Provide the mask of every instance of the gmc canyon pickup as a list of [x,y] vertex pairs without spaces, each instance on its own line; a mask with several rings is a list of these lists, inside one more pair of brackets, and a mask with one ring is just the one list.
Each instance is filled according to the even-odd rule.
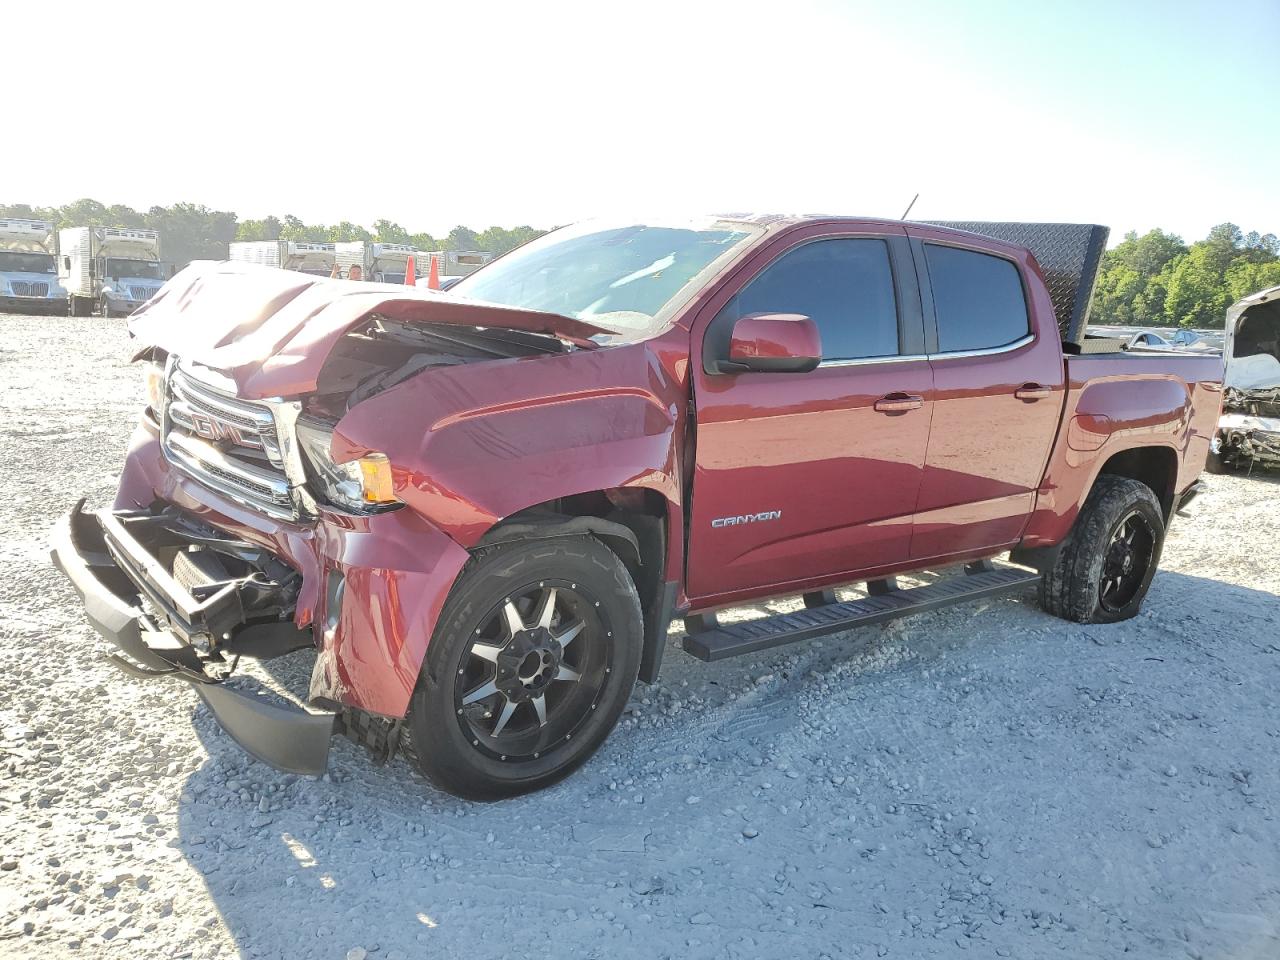
[[[402,748],[434,784],[465,797],[491,799],[550,785],[586,761],[616,723],[636,679],[657,679],[671,620],[684,617],[684,650],[710,661],[1037,584],[1046,611],[1079,622],[1115,622],[1136,614],[1155,572],[1168,523],[1195,493],[1220,411],[1220,358],[1126,351],[1082,335],[1106,229],[1090,225],[930,224],[829,217],[724,217],[672,222],[582,224],[556,231],[489,264],[446,293],[325,279],[244,264],[196,264],[172,279],[132,320],[149,401],[130,442],[113,508],[87,512],[81,502],[55,528],[53,556],[128,673],[190,683],[230,735],[256,756],[288,771],[321,773],[335,729],[363,743],[381,760]],[[281,705],[226,683],[241,656],[269,658],[305,648],[316,652],[307,709]],[[800,612],[720,625],[716,608],[783,595],[803,596]],[[957,575],[903,589],[895,574],[947,568]],[[867,595],[840,601],[833,588],[858,583]]]

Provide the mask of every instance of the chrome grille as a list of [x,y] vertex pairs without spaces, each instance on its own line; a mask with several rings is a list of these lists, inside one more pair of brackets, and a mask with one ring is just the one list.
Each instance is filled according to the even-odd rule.
[[10,281],[10,287],[14,296],[47,297],[48,293],[49,287],[47,282],[26,281],[18,281]]
[[194,377],[176,365],[169,375],[166,404],[163,414],[163,448],[167,459],[190,476],[235,500],[279,518],[296,518],[298,513],[287,476],[278,426],[269,404],[245,400]]
[[130,287],[130,299],[137,301],[145,301],[150,299],[155,292],[152,287],[134,285]]

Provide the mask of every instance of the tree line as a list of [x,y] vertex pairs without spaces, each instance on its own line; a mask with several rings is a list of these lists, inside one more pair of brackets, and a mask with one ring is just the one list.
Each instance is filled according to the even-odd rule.
[[320,242],[367,240],[408,244],[423,251],[456,250],[485,250],[497,256],[547,232],[528,226],[509,228],[494,226],[479,232],[459,224],[441,239],[424,232],[411,232],[394,221],[378,219],[370,229],[347,221],[332,225],[307,224],[293,215],[242,220],[233,212],[213,210],[201,204],[181,203],[166,207],[156,205],[143,212],[124,205],[107,205],[87,197],[59,207],[45,207],[26,204],[0,204],[0,217],[52,220],[56,227],[77,226],[101,226],[154,229],[160,233],[163,259],[182,266],[194,259],[226,259],[228,242],[235,240],[286,240]]
[[1274,234],[1243,233],[1235,224],[1225,223],[1212,228],[1206,238],[1188,245],[1179,237],[1156,228],[1140,236],[1135,232],[1127,233],[1122,242],[1104,254],[1089,322],[1115,325],[1213,328],[1223,326],[1226,309],[1235,301],[1251,293],[1280,284],[1280,242]]
[[[1140,326],[1221,327],[1227,307],[1242,296],[1280,283],[1280,242],[1274,234],[1243,233],[1236,224],[1226,223],[1214,227],[1205,239],[1187,245],[1180,237],[1156,228],[1142,235],[1132,232],[1104,255],[1090,318],[1093,323]],[[346,221],[331,225],[306,223],[292,215],[241,220],[234,212],[212,210],[200,204],[181,203],[140,212],[124,205],[107,205],[87,197],[57,208],[22,204],[0,205],[0,216],[52,220],[56,226],[150,227],[161,233],[164,258],[180,266],[194,259],[223,259],[229,240],[282,240],[321,242],[368,240],[409,244],[419,250],[485,250],[497,256],[547,232],[528,226],[509,228],[494,226],[479,232],[459,224],[443,238],[409,230],[394,221],[380,218],[369,228]]]

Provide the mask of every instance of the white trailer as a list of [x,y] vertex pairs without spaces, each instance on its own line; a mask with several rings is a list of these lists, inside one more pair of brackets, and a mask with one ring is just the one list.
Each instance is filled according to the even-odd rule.
[[351,278],[351,268],[357,265],[360,269],[359,280],[403,284],[409,256],[415,255],[415,272],[420,275],[424,268],[424,256],[409,245],[368,241],[351,241],[334,243],[336,260],[341,276]]
[[431,257],[437,258],[440,277],[461,277],[471,274],[493,259],[493,254],[485,251],[438,251],[425,254],[418,267],[419,276],[427,276]]
[[41,220],[0,218],[0,310],[24,313],[43,312],[66,312],[66,291],[57,281],[57,236],[53,223]]
[[154,295],[164,283],[166,271],[160,261],[160,238],[156,231],[142,228],[72,227],[59,231],[60,260],[59,278],[66,291],[72,316],[88,316],[96,307],[103,317],[131,313]]
[[335,245],[331,243],[319,243],[284,240],[268,240],[264,241],[234,241],[229,244],[229,259],[233,261],[249,262],[318,276],[329,277],[335,264]]

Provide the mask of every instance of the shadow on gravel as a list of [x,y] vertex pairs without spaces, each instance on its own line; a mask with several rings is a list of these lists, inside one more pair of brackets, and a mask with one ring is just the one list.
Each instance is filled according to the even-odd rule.
[[[763,801],[749,765],[672,731],[725,728],[753,702],[754,677],[742,667],[701,665],[670,649],[662,686],[705,676],[733,689],[721,704],[688,708],[675,727],[616,730],[599,759],[551,791],[496,804],[468,804],[430,789],[401,759],[379,769],[353,743],[335,738],[325,781],[282,774],[246,757],[199,706],[192,721],[210,757],[185,784],[179,815],[181,851],[200,873],[243,957],[340,958],[361,947],[375,960],[429,956],[658,956],[840,955],[850,943],[866,945],[871,956],[887,935],[883,913],[846,907],[900,898],[889,919],[903,912],[933,917],[940,884],[944,906],[958,913],[954,867],[920,843],[875,859],[877,814],[823,825],[823,847],[797,836],[792,847],[770,849],[739,824],[721,830],[722,808],[747,809],[766,832],[787,816]],[[1199,700],[1207,696],[1205,676],[1169,668],[1183,658],[1233,656],[1213,644],[1230,640],[1237,672],[1274,662],[1280,596],[1177,573],[1161,573],[1144,616],[1128,627],[1067,625],[1038,612],[1029,596],[999,604],[993,629],[975,634],[974,622],[948,623],[929,615],[906,622],[907,643],[920,653],[906,665],[853,678],[867,716],[928,704],[930,731],[890,755],[935,775],[967,728],[966,701],[934,695],[938,663],[990,658],[1044,680],[1045,662],[1019,653],[1032,635],[1100,670],[1111,646],[1143,666],[1142,636],[1154,626],[1170,649],[1159,695]],[[1068,875],[1080,865],[1079,836],[1039,836],[1040,857],[979,859],[966,883],[996,919],[960,935],[1026,957],[1050,948],[1039,909],[1019,917],[998,902],[985,871],[994,872],[1007,899],[1018,890],[1055,911],[1084,899],[1066,880],[1050,880],[1046,864]],[[849,762],[869,750],[865,729],[821,743],[806,727],[787,732],[791,764],[831,762],[795,789],[773,743],[761,744],[770,777],[821,809],[844,809],[843,762],[872,797],[887,790]],[[1225,876],[1215,881],[1229,907],[1215,935],[1223,956],[1259,956],[1276,944],[1272,925],[1251,904],[1257,878],[1244,869],[1237,881]],[[1064,791],[1053,739],[1037,747],[1001,718],[984,731],[974,763],[1042,749],[1047,755],[1009,774],[1019,790],[1052,803]],[[1174,871],[1172,854],[1138,845],[1142,853],[1108,852],[1118,893],[1164,883],[1160,913],[1193,915],[1201,906]],[[1085,944],[1084,956],[1105,955],[1110,944],[1140,956],[1165,957],[1176,942],[1131,933],[1142,925],[1141,907],[1128,909],[1130,928],[1090,913],[1086,903],[1073,926],[1058,926],[1055,950]],[[791,682],[773,693],[794,716],[826,688],[822,677],[865,648],[850,635],[802,655]],[[1149,816],[1141,793],[1115,795],[1112,766],[1088,763],[1074,769],[1071,795],[1107,797],[1138,821]],[[1025,697],[1029,712],[1063,711],[1042,689],[1016,674],[995,696]],[[308,657],[267,665],[294,693],[305,693]],[[898,945],[893,955],[945,956],[959,945],[950,932],[942,940]],[[1209,847],[1179,852],[1178,870],[1215,870],[1218,855]],[[1028,811],[1015,807],[1002,826],[1011,838],[1039,830]],[[694,782],[676,764],[704,751],[713,758]],[[836,869],[843,878],[838,911],[821,901]],[[1108,880],[1086,864],[1083,882],[1106,897]],[[648,798],[622,800],[624,774],[646,788]],[[696,783],[710,795],[705,805],[688,796]],[[716,912],[727,924],[697,936]],[[758,658],[771,671],[788,653]],[[902,686],[919,686],[919,698],[903,700]],[[1137,691],[1155,675],[1135,672]],[[954,794],[973,786],[957,776]],[[747,725],[744,740],[762,735]],[[872,729],[882,739],[896,728]],[[1001,852],[999,835],[986,849]]]

